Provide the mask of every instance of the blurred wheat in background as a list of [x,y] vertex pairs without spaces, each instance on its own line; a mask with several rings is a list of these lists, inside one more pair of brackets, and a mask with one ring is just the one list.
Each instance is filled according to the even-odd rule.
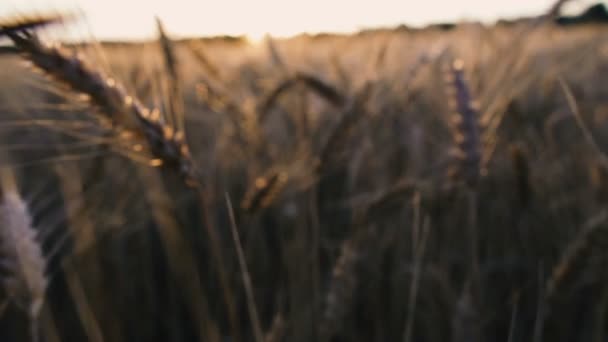
[[44,37],[53,27],[70,25],[73,15],[21,15],[0,20],[0,122],[0,341],[207,341],[214,342],[349,341],[460,342],[495,341],[608,341],[608,56],[607,11],[599,4],[578,16],[561,16],[562,0],[539,16],[487,25],[467,22],[416,28],[373,29],[350,35],[324,34],[275,39],[268,36],[258,45],[236,37],[173,39],[170,27],[157,17],[158,40],[136,43],[62,43]]

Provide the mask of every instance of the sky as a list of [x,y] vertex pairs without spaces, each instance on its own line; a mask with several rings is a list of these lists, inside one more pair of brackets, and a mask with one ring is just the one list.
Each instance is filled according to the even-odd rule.
[[[156,33],[154,17],[158,16],[163,22],[167,31],[176,37],[220,35],[247,35],[255,40],[266,34],[281,37],[291,36],[303,32],[351,32],[364,28],[397,25],[403,23],[414,26],[419,26],[434,22],[457,21],[463,19],[493,21],[499,18],[538,14],[550,7],[554,0],[354,0],[216,0],[212,1],[204,0],[0,0],[0,19],[26,13],[43,13],[51,11],[75,11],[82,14],[79,26],[64,29],[67,34],[91,34],[98,39],[152,39]],[[595,2],[590,0],[577,0],[571,7],[573,11]]]

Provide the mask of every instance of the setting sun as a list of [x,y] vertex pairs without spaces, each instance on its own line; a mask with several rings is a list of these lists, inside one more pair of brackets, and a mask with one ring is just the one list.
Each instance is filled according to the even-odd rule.
[[[138,39],[154,37],[154,16],[160,17],[173,34],[179,36],[218,35],[246,35],[254,41],[261,39],[265,34],[281,37],[289,36],[303,32],[351,32],[363,28],[403,24],[424,25],[432,22],[451,21],[466,19],[491,21],[501,17],[514,17],[538,13],[551,6],[552,0],[528,0],[496,1],[473,0],[451,1],[429,0],[421,2],[390,0],[364,1],[349,1],[341,0],[329,1],[313,0],[305,2],[270,0],[247,1],[241,0],[227,0],[219,2],[209,2],[190,0],[134,0],[130,1],[122,0],[4,0],[0,5],[0,16],[39,11],[67,10],[82,13],[84,18],[83,28],[72,29],[80,34],[84,31],[101,39]],[[576,6],[583,6],[591,1],[577,1]]]

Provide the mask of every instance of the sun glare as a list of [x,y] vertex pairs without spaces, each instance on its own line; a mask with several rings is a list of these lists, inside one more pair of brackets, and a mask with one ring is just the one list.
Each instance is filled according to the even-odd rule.
[[[330,1],[312,0],[306,2],[277,0],[227,0],[211,3],[193,0],[1,0],[0,4],[0,18],[13,14],[50,11],[80,11],[83,15],[82,25],[67,32],[68,36],[78,34],[90,34],[99,39],[139,40],[153,38],[155,34],[154,16],[160,17],[173,35],[181,37],[224,35],[245,36],[253,44],[261,42],[267,33],[275,37],[285,37],[304,32],[314,33],[321,32],[352,32],[364,28],[404,24],[420,26],[433,22],[455,21],[463,19],[485,20],[490,21],[502,17],[512,17],[538,13],[551,5],[554,0],[463,0],[457,1],[427,0],[423,2],[400,0],[353,1],[339,0]],[[593,0],[582,0],[576,2],[580,6]]]
[[247,33],[245,36],[247,43],[251,45],[258,46],[262,44],[264,40],[265,35],[264,34],[254,33]]

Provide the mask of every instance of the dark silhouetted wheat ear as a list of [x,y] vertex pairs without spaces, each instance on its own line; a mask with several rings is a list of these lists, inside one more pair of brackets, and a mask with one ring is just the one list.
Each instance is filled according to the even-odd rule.
[[31,32],[17,32],[12,31],[5,33],[23,54],[25,58],[32,62],[36,67],[49,77],[75,91],[86,95],[91,104],[95,106],[107,121],[119,132],[126,136],[143,138],[151,153],[155,158],[150,164],[154,166],[162,165],[177,168],[187,181],[192,181],[194,177],[191,156],[182,131],[177,130],[164,122],[158,110],[151,110],[145,107],[135,96],[128,93],[124,87],[115,80],[86,65],[82,59],[76,56],[71,56],[59,47],[43,45]]

